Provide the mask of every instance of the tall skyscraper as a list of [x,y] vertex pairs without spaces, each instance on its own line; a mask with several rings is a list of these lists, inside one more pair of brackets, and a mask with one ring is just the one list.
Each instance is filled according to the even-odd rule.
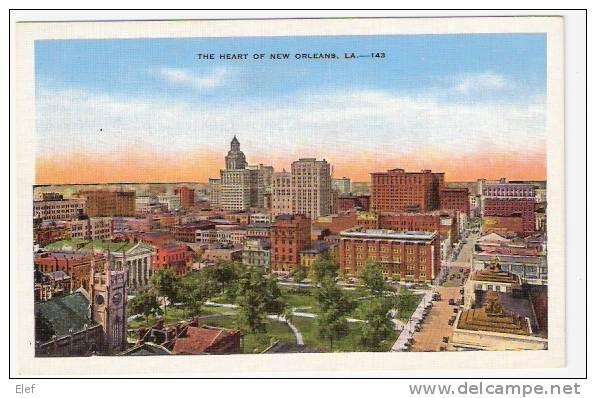
[[269,166],[257,165],[259,166],[249,166],[247,162],[244,154],[240,149],[240,144],[235,135],[230,143],[230,150],[225,158],[225,164],[226,168],[220,171],[221,188],[220,205],[224,210],[239,211],[244,211],[254,207],[264,207],[264,198],[266,190],[269,185],[270,177],[273,173],[273,168]]
[[273,174],[272,179],[271,211],[273,215],[288,214],[292,214],[293,210],[292,203],[293,198],[292,187],[292,174],[284,170],[281,172],[277,172]]
[[291,167],[293,200],[292,201],[293,213],[298,214],[304,214],[313,219],[326,215],[331,214],[332,210],[331,179],[331,168],[329,163],[325,160],[318,161],[314,158],[302,158],[297,161],[293,162]]

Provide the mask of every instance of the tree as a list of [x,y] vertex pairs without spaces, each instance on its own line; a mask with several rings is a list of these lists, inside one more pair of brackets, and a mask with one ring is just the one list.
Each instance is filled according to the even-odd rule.
[[294,283],[298,284],[292,289],[296,292],[300,292],[300,284],[303,280],[307,278],[307,274],[304,268],[300,266],[298,266],[291,272],[290,276],[294,282]]
[[256,268],[251,268],[243,272],[238,279],[237,284],[237,303],[239,307],[238,316],[239,323],[251,333],[265,332],[265,318],[267,313],[281,313],[285,305],[281,300],[281,293],[277,285],[275,278],[265,278],[261,270]]
[[389,311],[391,310],[392,305],[391,300],[385,300],[382,298],[377,298],[370,301],[367,308],[365,318],[366,322],[362,326],[362,334],[360,340],[360,344],[368,350],[371,351],[379,351],[383,348],[382,344],[392,333],[394,328]]
[[302,282],[307,276],[307,274],[303,267],[299,266],[297,266],[292,272],[290,275],[293,281],[298,284]]
[[145,290],[137,293],[132,300],[128,303],[128,307],[131,313],[136,314],[141,314],[145,316],[148,316],[153,313],[157,313],[160,311],[160,307],[157,296],[154,291],[150,290]]
[[[159,295],[166,297],[172,303],[176,301],[179,287],[180,279],[175,273],[173,269],[169,268],[165,268],[155,273],[152,279],[152,284],[157,291]],[[167,308],[167,300],[164,300],[164,313]]]
[[366,262],[365,266],[360,270],[358,275],[360,280],[365,287],[373,294],[377,296],[381,296],[388,290],[389,290],[383,274],[381,268],[380,264],[376,263],[369,259]]
[[330,344],[330,349],[333,350],[333,343],[338,340],[347,335],[348,331],[347,315],[349,315],[355,307],[355,302],[349,298],[335,282],[332,276],[328,275],[321,281],[321,287],[316,291],[315,296],[319,304],[320,312],[317,318],[318,329],[320,337],[328,340]]
[[329,253],[325,252],[313,262],[313,274],[314,278],[317,283],[321,283],[325,278],[329,278],[333,280],[338,276],[338,266],[336,262],[332,259]]
[[396,300],[396,305],[398,312],[400,318],[403,318],[405,314],[409,314],[416,308],[418,300],[416,296],[408,289],[402,289]]
[[51,340],[54,335],[56,334],[52,324],[42,312],[42,311],[38,309],[35,314],[35,340],[38,341],[45,342]]
[[208,276],[210,278],[218,283],[221,289],[221,293],[224,293],[226,291],[226,287],[234,280],[237,275],[237,271],[234,263],[229,261],[219,261],[215,266],[209,267],[204,270]]
[[188,316],[192,316],[200,314],[203,305],[209,298],[218,292],[219,288],[216,282],[212,280],[205,273],[199,272],[182,279],[179,287],[178,296],[185,304],[186,311]]

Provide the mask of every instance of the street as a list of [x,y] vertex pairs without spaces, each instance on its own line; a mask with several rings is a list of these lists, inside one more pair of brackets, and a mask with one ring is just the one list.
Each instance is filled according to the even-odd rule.
[[[441,301],[435,301],[433,306],[425,320],[422,324],[420,330],[415,333],[413,337],[414,341],[412,345],[411,351],[430,351],[451,350],[450,346],[453,330],[453,325],[449,325],[449,320],[457,313],[453,311],[458,307],[459,301],[462,297],[460,290],[465,282],[467,277],[467,272],[470,268],[470,261],[473,250],[478,234],[470,234],[466,242],[463,246],[457,258],[454,262],[450,263],[445,281],[442,285],[437,287],[436,290],[441,296]],[[456,304],[451,306],[448,301],[452,299]],[[442,341],[447,337],[447,342]]]

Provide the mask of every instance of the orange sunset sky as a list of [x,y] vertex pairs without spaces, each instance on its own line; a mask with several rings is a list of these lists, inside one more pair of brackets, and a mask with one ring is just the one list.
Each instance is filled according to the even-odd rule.
[[[446,181],[472,181],[477,179],[544,180],[546,176],[546,35],[537,34],[385,35],[358,36],[207,38],[104,40],[42,40],[35,43],[35,183],[42,184],[137,182],[206,182],[209,177],[218,177],[232,138],[236,134],[249,164],[272,165],[278,171],[290,169],[292,162],[304,156],[327,160],[334,168],[334,177],[348,177],[355,181],[370,181],[369,173],[400,167],[411,172],[426,169],[445,173]],[[288,54],[285,60],[263,59],[230,60],[216,56],[211,59],[197,59],[196,53]],[[347,51],[365,54],[382,51],[383,57],[307,59],[290,55],[317,52],[343,54]]]
[[[168,182],[187,181],[206,182],[209,177],[219,177],[219,169],[223,167],[225,153],[202,153],[182,152],[175,154],[143,153],[128,152],[112,156],[77,153],[67,157],[39,156],[36,162],[36,184],[45,184],[131,182]],[[527,153],[492,153],[488,151],[471,155],[461,155],[427,156],[423,153],[389,159],[363,156],[359,159],[337,159],[327,158],[334,168],[334,177],[348,177],[355,181],[370,181],[369,173],[397,167],[412,171],[427,169],[446,172],[446,181],[471,181],[481,178],[493,179],[504,177],[513,180],[544,180],[546,176],[545,154],[541,152]],[[297,158],[276,159],[272,162],[270,157],[260,156],[251,156],[247,153],[247,158],[251,164],[272,164],[278,172],[285,168],[289,170],[291,162]]]

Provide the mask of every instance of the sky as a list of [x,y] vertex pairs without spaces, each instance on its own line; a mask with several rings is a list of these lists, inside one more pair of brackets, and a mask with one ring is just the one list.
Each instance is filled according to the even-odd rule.
[[[232,137],[236,135],[250,164],[272,164],[276,170],[289,169],[292,161],[302,157],[324,158],[332,164],[335,177],[347,176],[356,181],[369,181],[369,173],[397,167],[415,171],[426,169],[445,172],[447,181],[469,181],[479,178],[546,179],[546,36],[542,34],[468,34],[464,35],[416,35],[83,40],[44,40],[35,42],[36,138],[36,184],[67,183],[204,181],[218,176]],[[338,58],[330,60],[295,58],[294,54],[335,53]],[[220,60],[219,54],[249,54],[246,60]],[[383,52],[385,57],[344,58],[346,53],[361,55]],[[270,54],[288,53],[288,59],[270,60]],[[198,59],[197,54],[214,54],[214,60]],[[264,54],[264,59],[253,59],[252,54]]]

